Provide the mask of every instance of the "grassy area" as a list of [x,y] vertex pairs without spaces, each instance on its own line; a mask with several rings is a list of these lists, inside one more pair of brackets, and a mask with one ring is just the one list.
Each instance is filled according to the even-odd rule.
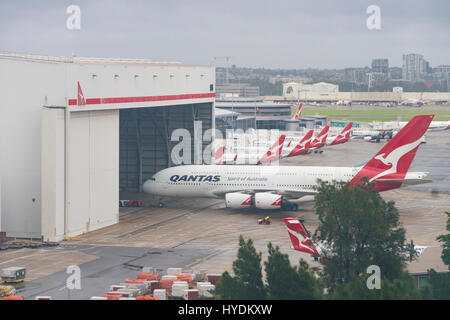
[[[352,114],[352,121],[364,122],[381,121],[387,122],[388,121],[407,121],[415,115],[424,114],[434,114],[435,116],[434,121],[450,121],[450,107],[448,110],[444,109],[431,109],[426,108],[406,110],[394,109],[368,109],[360,110],[362,109],[352,110],[348,109],[340,110],[329,109],[323,108],[325,109],[306,109],[302,110],[302,115],[309,116],[327,116],[329,120],[338,120],[349,121]],[[296,112],[293,109],[293,114]]]
[[[409,116],[402,116],[401,120],[398,119],[400,118],[394,117],[361,117],[353,116],[350,120],[350,117],[340,117],[332,116],[328,117],[328,121],[334,120],[345,121],[349,121],[351,120],[357,122],[370,122],[377,121],[381,122],[400,121],[406,121],[410,120],[413,116]],[[450,121],[450,117],[441,117],[437,116],[432,120],[437,121]]]

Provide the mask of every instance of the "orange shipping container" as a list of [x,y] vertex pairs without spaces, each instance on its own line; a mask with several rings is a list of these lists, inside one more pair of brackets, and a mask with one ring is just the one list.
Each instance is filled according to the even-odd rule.
[[163,289],[171,289],[173,284],[174,280],[160,280],[160,288]]
[[137,299],[135,300],[158,300],[158,297],[144,296],[139,296],[135,298]]
[[23,296],[19,296],[11,295],[12,296],[8,296],[4,298],[2,299],[4,300],[24,300],[24,297]]
[[144,279],[136,279],[128,278],[130,279],[126,279],[125,283],[142,283],[148,280]]
[[138,280],[139,279],[144,279],[148,281],[153,280],[158,280],[159,276],[159,274],[155,273],[148,273],[142,272],[137,275]]

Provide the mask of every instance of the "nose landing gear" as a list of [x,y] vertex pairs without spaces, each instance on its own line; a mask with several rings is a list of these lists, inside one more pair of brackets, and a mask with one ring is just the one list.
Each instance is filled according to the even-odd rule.
[[160,200],[159,198],[159,201],[157,205],[158,208],[162,208],[166,206],[166,205],[161,198]]

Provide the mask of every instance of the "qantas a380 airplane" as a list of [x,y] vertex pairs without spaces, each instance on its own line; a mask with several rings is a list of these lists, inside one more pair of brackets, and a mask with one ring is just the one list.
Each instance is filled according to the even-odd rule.
[[202,197],[221,198],[225,199],[226,206],[232,208],[243,208],[254,207],[262,209],[297,209],[297,203],[313,200],[319,179],[326,181],[347,181],[352,185],[360,183],[361,178],[368,176],[370,182],[374,183],[378,191],[391,190],[402,186],[426,183],[431,181],[425,179],[427,173],[421,172],[407,172],[421,143],[422,137],[427,130],[434,115],[418,115],[411,119],[409,123],[372,158],[365,165],[358,167],[280,166],[250,166],[185,165],[168,168],[160,171],[144,183],[143,188],[144,192],[162,196],[185,197]]

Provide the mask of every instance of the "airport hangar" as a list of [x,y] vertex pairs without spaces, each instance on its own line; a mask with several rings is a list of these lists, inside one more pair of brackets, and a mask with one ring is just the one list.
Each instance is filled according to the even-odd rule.
[[[214,67],[162,62],[140,59],[109,59],[0,54],[0,189],[0,231],[4,231],[8,237],[29,238],[39,238],[45,241],[58,241],[117,223],[119,218],[119,190],[138,191],[142,183],[156,172],[172,165],[170,154],[172,147],[180,141],[170,141],[173,129],[184,128],[193,136],[214,127],[214,106],[215,72]],[[201,150],[211,142],[202,141]]]

